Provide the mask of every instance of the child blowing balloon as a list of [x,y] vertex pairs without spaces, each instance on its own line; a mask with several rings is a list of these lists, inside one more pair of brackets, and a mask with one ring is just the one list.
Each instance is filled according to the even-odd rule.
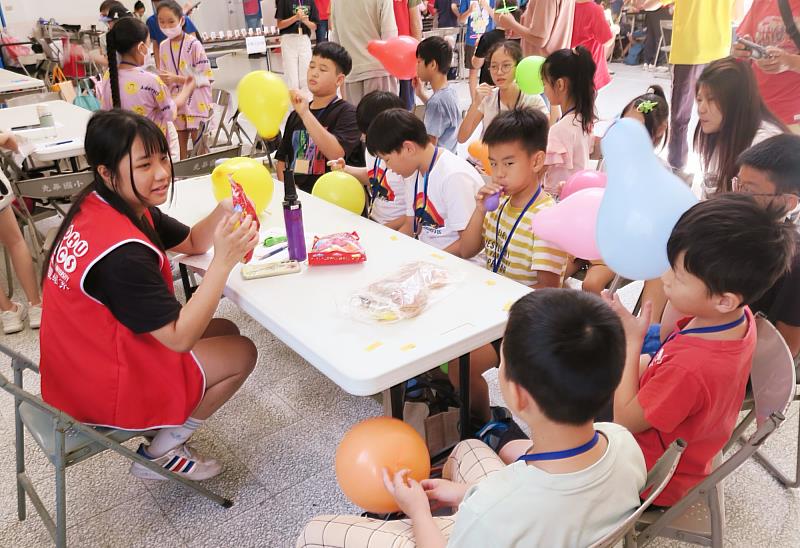
[[169,38],[161,42],[159,54],[162,76],[169,85],[171,94],[175,97],[179,96],[186,85],[188,79],[194,77],[196,86],[183,105],[179,107],[175,124],[178,134],[181,160],[187,157],[189,142],[197,143],[211,115],[212,104],[211,91],[212,70],[204,49],[200,41],[192,35],[184,32],[185,19],[181,6],[173,0],[165,0],[158,4],[157,18],[160,29]]

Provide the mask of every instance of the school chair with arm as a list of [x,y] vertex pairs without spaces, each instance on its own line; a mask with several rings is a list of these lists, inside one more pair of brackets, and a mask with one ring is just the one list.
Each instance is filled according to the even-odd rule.
[[645,485],[641,490],[640,494],[651,492],[637,510],[620,523],[604,537],[593,544],[588,548],[614,548],[634,527],[637,521],[663,490],[670,481],[679,462],[682,454],[686,447],[684,440],[677,438],[667,449],[648,473]]
[[657,537],[664,537],[707,546],[722,547],[725,521],[722,482],[760,449],[759,448],[784,421],[787,410],[794,398],[796,378],[794,362],[786,345],[777,329],[762,316],[756,316],[756,322],[758,339],[750,377],[753,395],[753,405],[757,429],[738,450],[715,468],[710,475],[692,489],[677,503],[668,509],[645,512],[633,531],[626,538],[626,546],[643,547]]
[[[29,360],[0,344],[0,353],[10,359],[13,372],[13,383],[0,372],[0,387],[15,398],[15,434],[17,501],[18,520],[23,521],[27,518],[26,497],[30,500],[58,548],[67,547],[66,498],[66,468],[79,463],[107,450],[111,450],[132,461],[138,463],[172,481],[177,481],[225,508],[232,506],[233,501],[220,496],[197,483],[168,470],[139,455],[121,444],[131,439],[142,436],[155,435],[154,431],[130,431],[88,426],[46,403],[40,397],[25,390],[23,386],[23,374],[27,369],[38,375],[39,367]],[[55,518],[47,510],[26,471],[25,461],[24,434],[26,428],[55,469]]]

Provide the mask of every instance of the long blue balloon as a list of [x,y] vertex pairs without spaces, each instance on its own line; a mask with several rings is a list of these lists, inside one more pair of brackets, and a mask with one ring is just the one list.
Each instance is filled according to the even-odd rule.
[[644,126],[636,120],[624,118],[613,124],[602,140],[602,149],[607,168],[608,183],[598,214],[596,234],[598,249],[609,268],[623,277],[634,280],[646,280],[660,277],[669,267],[666,250],[667,241],[679,217],[698,201],[689,188],[663,165],[654,153],[651,139]]

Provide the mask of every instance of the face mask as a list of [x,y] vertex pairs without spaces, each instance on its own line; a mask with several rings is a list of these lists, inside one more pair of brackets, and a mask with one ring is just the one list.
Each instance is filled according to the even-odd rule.
[[174,39],[179,37],[183,34],[183,30],[180,24],[178,26],[167,28],[160,27],[160,30],[170,39]]

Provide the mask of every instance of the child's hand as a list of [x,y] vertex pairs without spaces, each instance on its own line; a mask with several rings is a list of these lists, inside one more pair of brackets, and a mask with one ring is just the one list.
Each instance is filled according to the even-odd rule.
[[454,508],[460,505],[469,486],[466,484],[460,484],[449,480],[439,479],[423,480],[420,484],[429,500],[432,510],[435,510],[444,507]]
[[477,87],[475,92],[477,101],[481,102],[494,91],[494,87],[486,83],[482,83]]
[[184,89],[188,88],[193,91],[196,87],[196,81],[194,77],[195,76],[189,76],[185,77],[184,84]]
[[[751,58],[752,52],[744,45],[738,42],[734,41],[733,47],[731,52],[732,56],[736,58],[747,59]],[[740,37],[747,40],[752,42],[752,38],[748,35]]]
[[19,144],[16,137],[13,133],[7,132],[3,132],[0,136],[0,146],[11,151],[15,152],[19,152]]
[[430,516],[430,505],[428,499],[420,483],[413,479],[406,477],[409,472],[407,469],[401,470],[395,474],[394,478],[390,478],[388,472],[385,468],[383,471],[383,478],[385,487],[394,498],[403,513],[413,520],[426,515]]
[[343,171],[346,166],[345,160],[342,157],[337,159],[333,160],[327,162],[327,166],[331,168],[334,171]]
[[476,207],[480,208],[484,212],[486,211],[485,202],[486,199],[491,196],[498,193],[502,193],[503,187],[500,185],[493,182],[489,182],[479,189],[476,196]]
[[603,299],[617,314],[622,322],[626,337],[626,342],[630,345],[636,345],[640,347],[647,333],[650,323],[652,311],[652,303],[649,301],[642,306],[640,316],[636,317],[623,306],[617,293],[612,294],[609,290],[604,290],[601,295]]
[[299,90],[290,90],[290,100],[293,108],[296,113],[302,118],[306,114],[310,112],[309,104],[307,98],[303,92]]

